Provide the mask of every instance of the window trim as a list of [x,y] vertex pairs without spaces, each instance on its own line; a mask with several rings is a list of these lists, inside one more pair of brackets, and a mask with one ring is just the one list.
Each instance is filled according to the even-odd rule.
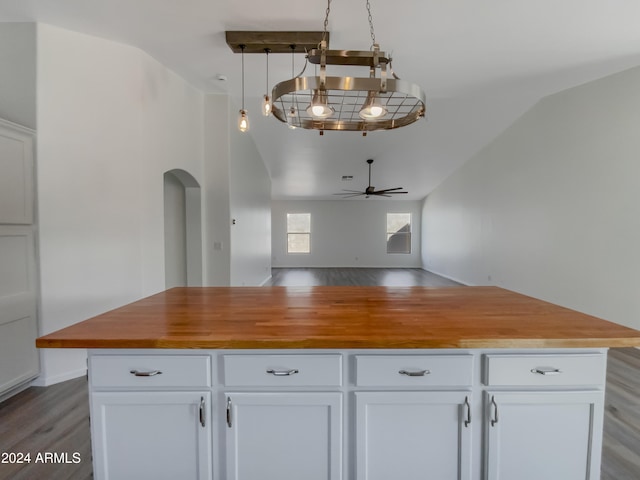
[[[287,255],[309,255],[311,252],[311,212],[287,212],[286,215],[286,251]],[[289,232],[289,215],[308,215],[309,219],[309,228],[307,232]],[[289,250],[289,235],[293,234],[298,235],[308,235],[308,243],[309,247],[307,252],[293,252]]]
[[[386,255],[408,255],[412,254],[413,232],[413,214],[410,212],[386,212],[385,219],[385,235]],[[389,232],[389,215],[409,215],[409,232]],[[403,252],[395,251],[389,252],[389,240],[392,235],[400,235],[408,237],[408,251],[401,251]]]

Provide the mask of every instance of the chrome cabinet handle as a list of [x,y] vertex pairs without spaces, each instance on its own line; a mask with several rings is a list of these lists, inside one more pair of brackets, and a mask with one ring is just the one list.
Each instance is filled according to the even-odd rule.
[[200,404],[199,409],[199,420],[202,427],[205,427],[205,419],[206,415],[205,408],[205,404],[204,397],[201,396]]
[[498,406],[495,400],[495,396],[491,396],[491,404],[493,405],[494,409],[494,417],[491,421],[491,426],[493,427],[497,424],[499,420],[498,413]]
[[405,370],[400,370],[398,373],[402,375],[411,376],[409,377],[425,376],[430,374],[431,372],[428,370],[409,371]]
[[554,375],[558,375],[562,373],[562,371],[556,368],[552,367],[537,367],[533,369],[532,368],[531,373],[543,375],[548,376]]
[[299,373],[299,370],[295,369],[285,370],[280,370],[268,369],[267,371],[266,369],[266,373],[271,374],[275,376],[288,376]]
[[226,415],[226,421],[229,429],[232,427],[232,405],[231,398],[227,396]]
[[157,375],[162,374],[162,372],[158,370],[149,371],[145,371],[131,370],[130,373],[138,377],[149,377]]
[[467,416],[465,421],[464,422],[464,426],[467,427],[471,424],[471,409],[469,401],[468,396],[465,396],[464,406],[465,404],[467,411]]

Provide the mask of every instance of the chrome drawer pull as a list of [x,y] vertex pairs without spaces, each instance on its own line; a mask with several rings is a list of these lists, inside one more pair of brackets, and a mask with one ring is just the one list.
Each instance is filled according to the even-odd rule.
[[206,417],[205,408],[205,404],[204,397],[201,396],[201,398],[199,408],[199,420],[202,427],[205,427],[206,423],[205,422]]
[[464,422],[464,426],[468,428],[471,423],[471,407],[469,401],[468,396],[465,396],[464,406],[465,404],[467,411],[467,417],[465,421]]
[[533,369],[532,368],[531,373],[550,376],[548,375],[558,375],[562,373],[562,371],[558,369],[551,367],[537,367]]
[[279,370],[269,369],[265,373],[271,374],[275,376],[288,376],[299,373],[299,370],[295,369],[285,370]]
[[162,374],[162,372],[158,370],[149,371],[145,371],[131,370],[130,373],[138,377],[149,377],[154,376],[160,374]]
[[425,376],[430,374],[431,372],[428,370],[423,370],[415,371],[411,372],[406,370],[401,370],[397,373],[404,375],[412,377]]
[[494,417],[490,422],[492,427],[493,427],[497,424],[499,420],[498,413],[498,406],[495,400],[495,396],[491,396],[491,404],[493,405],[494,409]]
[[232,402],[230,397],[227,397],[226,414],[226,421],[228,428],[232,428]]

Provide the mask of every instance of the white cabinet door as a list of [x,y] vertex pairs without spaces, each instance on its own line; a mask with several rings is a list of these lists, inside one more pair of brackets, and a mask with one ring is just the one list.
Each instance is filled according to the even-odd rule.
[[227,393],[227,433],[226,437],[227,459],[225,480],[338,480],[342,478],[342,393],[280,393]]
[[33,154],[34,132],[6,121],[0,119],[0,401],[4,394],[9,395],[39,374],[39,356],[35,346],[35,340],[38,334],[38,325],[36,313],[37,281],[35,263],[35,251],[33,219]]
[[94,477],[98,480],[201,480],[210,479],[212,470],[211,451],[210,392],[92,392],[91,405],[91,419],[94,463]]
[[466,392],[356,392],[356,455],[358,480],[387,480],[391,479],[414,480],[466,480],[470,479],[471,451],[470,394]]
[[33,220],[33,195],[34,132],[18,125],[0,119],[0,224],[31,224]]
[[598,480],[600,476],[600,459],[603,413],[603,391],[568,391],[560,392],[488,392],[485,399],[487,418],[486,430],[488,438],[486,452],[487,480],[532,480],[551,479],[574,480]]

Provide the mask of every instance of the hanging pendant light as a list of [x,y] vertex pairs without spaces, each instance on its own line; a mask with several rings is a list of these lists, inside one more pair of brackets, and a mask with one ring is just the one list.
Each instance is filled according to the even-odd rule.
[[[272,107],[270,98],[267,92],[263,97],[262,108],[262,114],[265,116],[269,116],[271,112]],[[269,54],[271,50],[268,48],[264,49],[266,56],[266,92],[270,91],[269,90]]]
[[[390,58],[380,49],[375,37],[370,2],[366,1],[372,45],[370,51],[342,50],[329,50],[327,39],[331,0],[327,0],[327,5],[321,41],[317,47],[308,52],[306,58],[308,62],[319,66],[319,76],[303,77],[304,70],[298,75],[274,85],[271,96],[273,117],[291,126],[294,118],[289,113],[293,107],[298,113],[294,123],[296,127],[319,130],[322,134],[324,130],[358,131],[365,135],[369,131],[397,128],[411,124],[425,116],[425,95],[419,86],[400,79],[393,71]],[[368,68],[369,77],[328,76],[326,69],[333,65]],[[308,105],[301,111],[297,105]]]
[[243,133],[249,130],[249,120],[247,111],[245,109],[244,74],[244,56],[245,44],[240,45],[242,62],[242,107],[239,112],[238,121],[238,129]]

